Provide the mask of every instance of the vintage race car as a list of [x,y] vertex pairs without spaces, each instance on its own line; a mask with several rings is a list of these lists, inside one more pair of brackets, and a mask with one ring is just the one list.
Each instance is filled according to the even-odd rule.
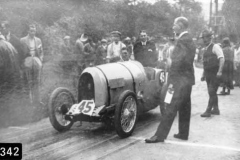
[[157,107],[160,102],[160,94],[165,78],[165,74],[164,70],[147,67],[143,67],[138,61],[129,61],[127,62],[123,62],[111,63],[87,68],[80,74],[78,85],[78,89],[77,102],[76,102],[72,93],[67,89],[62,87],[55,89],[51,95],[49,102],[49,115],[52,126],[59,131],[64,131],[70,129],[74,122],[78,121],[99,122],[103,122],[107,124],[113,124],[118,135],[123,138],[127,137],[131,135],[135,127],[139,114],[141,114]]

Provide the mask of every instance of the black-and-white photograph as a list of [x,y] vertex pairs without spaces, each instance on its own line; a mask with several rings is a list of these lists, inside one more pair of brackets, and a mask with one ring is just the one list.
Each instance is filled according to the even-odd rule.
[[0,159],[47,160],[240,160],[240,9],[240,0],[0,0]]

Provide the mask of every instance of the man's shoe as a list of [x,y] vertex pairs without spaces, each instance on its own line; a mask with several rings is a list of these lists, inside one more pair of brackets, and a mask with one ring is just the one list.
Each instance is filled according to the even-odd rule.
[[184,136],[183,136],[178,133],[179,134],[174,134],[174,138],[176,138],[184,140],[188,140],[188,137]]
[[224,91],[222,91],[218,94],[221,95],[226,95],[228,94]]
[[149,139],[145,139],[145,142],[148,143],[153,143],[164,142],[164,139],[160,139],[156,136],[153,136]]
[[230,95],[230,90],[229,88],[226,94],[226,95]]
[[203,112],[205,113],[201,114],[201,117],[211,117],[211,113],[207,112]]
[[234,86],[240,86],[238,83],[235,83]]
[[213,109],[212,111],[211,109],[211,114],[216,115],[220,115],[220,113],[219,109]]

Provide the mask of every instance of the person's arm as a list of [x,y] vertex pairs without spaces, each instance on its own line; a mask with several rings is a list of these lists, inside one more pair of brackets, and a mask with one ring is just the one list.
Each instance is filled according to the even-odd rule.
[[213,46],[213,54],[214,52],[217,56],[219,60],[219,66],[217,74],[217,77],[221,77],[222,76],[222,72],[225,60],[223,52],[220,46],[216,44]]
[[201,81],[204,81],[206,79],[204,69],[201,77]]
[[121,60],[125,61],[122,59],[122,48],[127,48],[127,47],[123,42],[119,42],[121,43],[120,46],[120,51],[119,56],[120,60]]
[[83,53],[86,57],[87,56],[91,54],[91,47],[89,43],[88,43],[84,45],[83,49]]
[[152,43],[152,48],[151,46],[152,50],[152,51],[154,55],[154,60],[157,61],[158,59],[158,54],[155,43]]
[[133,47],[132,43],[130,46],[131,52],[130,58],[131,60],[135,60],[133,48]]
[[112,46],[111,48],[112,44],[109,44],[107,47],[107,51],[106,62],[109,63],[110,62],[111,54],[111,50]]
[[[169,47],[167,43],[166,46],[165,44],[161,52],[162,60],[163,60],[167,59],[167,54]],[[160,57],[159,58],[160,60]]]
[[152,42],[152,47],[151,45],[152,53],[152,63],[153,61],[152,67],[156,67],[158,62],[158,53],[156,48],[155,43]]
[[222,76],[222,72],[225,60],[224,57],[221,57],[219,60],[219,68],[217,73],[217,77],[218,77]]
[[194,59],[194,62],[197,62],[199,55],[199,49],[197,47]]
[[102,53],[101,46],[98,46],[96,50],[96,57],[101,57],[102,55]]
[[135,60],[139,61],[137,60],[139,60],[139,56],[138,53],[140,52],[139,47],[141,47],[137,44],[139,43],[136,43],[133,48],[133,51]]
[[240,51],[240,47],[236,49],[236,53],[234,55],[234,61],[237,62],[239,61]]
[[77,50],[76,54],[84,55],[88,55],[89,54],[85,52],[85,47],[83,43],[78,41],[76,43],[76,49],[77,47],[76,52]]
[[43,50],[42,43],[41,39],[39,39],[40,45],[39,43],[38,49],[39,53],[38,51],[39,55],[39,57],[42,62],[43,60],[44,55]]

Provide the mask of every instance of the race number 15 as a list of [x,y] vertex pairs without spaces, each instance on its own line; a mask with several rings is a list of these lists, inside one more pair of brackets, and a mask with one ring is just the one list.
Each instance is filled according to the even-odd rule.
[[11,160],[18,159],[16,160],[22,159],[22,144],[20,143],[0,143],[0,160],[5,159],[11,159],[9,160],[13,159]]

